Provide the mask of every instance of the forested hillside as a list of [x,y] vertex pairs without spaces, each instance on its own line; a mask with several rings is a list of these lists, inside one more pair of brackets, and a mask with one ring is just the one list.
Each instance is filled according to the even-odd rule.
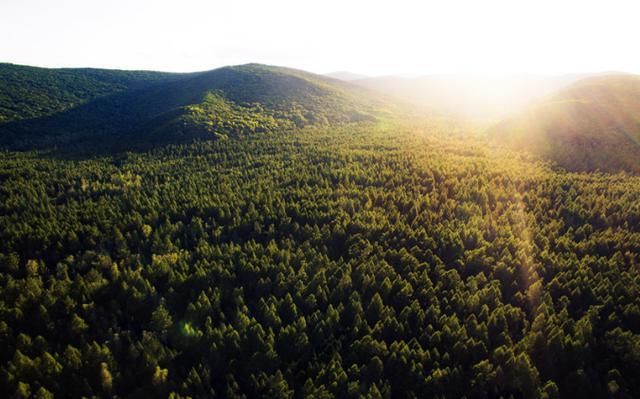
[[[27,109],[42,110],[44,115],[26,111],[17,118],[22,120],[0,123],[0,147],[15,149],[41,149],[60,147],[76,151],[108,146],[113,151],[173,142],[188,142],[196,138],[208,139],[298,128],[309,125],[326,126],[372,119],[387,107],[381,99],[364,89],[336,80],[292,69],[255,64],[247,64],[191,74],[175,74],[150,84],[143,84],[136,80],[127,81],[126,77],[139,76],[134,72],[114,72],[117,85],[104,88],[94,81],[85,79],[85,70],[72,70],[62,73],[65,78],[55,80],[55,85],[49,85],[48,80],[42,77],[38,82],[48,88],[38,95],[19,91],[28,84],[5,92],[8,99],[0,98],[0,107],[23,109],[23,100],[35,102]],[[71,103],[83,90],[93,96],[91,100]],[[33,81],[42,74],[49,78],[51,71],[35,68]],[[72,93],[73,97],[63,104],[53,103]],[[100,76],[111,76],[109,71],[91,71]],[[57,93],[57,97],[51,99],[48,92]],[[57,107],[57,112],[43,111]],[[124,83],[130,83],[131,87],[124,87]]]
[[471,124],[418,116],[354,85],[290,69],[251,64],[139,83],[120,81],[118,92],[75,96],[85,102],[47,108],[51,95],[36,100],[45,114],[0,124],[3,149],[0,155],[0,396],[23,398],[80,397],[265,398],[636,398],[640,390],[640,177],[624,174],[567,172],[533,155],[501,147]]
[[69,109],[91,100],[104,96],[131,89],[144,87],[154,83],[175,79],[180,74],[138,71],[125,71],[83,68],[51,69],[0,63],[0,123],[44,116]]
[[77,161],[42,158],[33,153],[6,153],[1,156],[0,259],[0,389],[7,395],[47,397],[51,392],[60,396],[209,397],[595,397],[637,397],[640,393],[637,376],[640,365],[640,279],[637,255],[640,250],[640,179],[617,175],[560,173],[515,154],[489,152],[482,139],[454,138],[449,126],[402,126],[393,122],[250,136],[168,147],[150,152]]
[[517,149],[523,149],[550,160],[571,171],[592,171],[599,170],[609,172],[625,171],[635,173],[640,173],[640,76],[615,74],[584,79],[561,91],[532,105],[529,109],[503,121],[491,129],[490,133],[500,142]]

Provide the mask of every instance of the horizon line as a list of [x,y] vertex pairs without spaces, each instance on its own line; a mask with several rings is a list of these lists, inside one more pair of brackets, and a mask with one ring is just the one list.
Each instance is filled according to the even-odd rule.
[[116,67],[102,66],[83,66],[39,65],[10,61],[0,60],[0,64],[6,64],[27,67],[55,70],[88,69],[117,71],[140,72],[153,72],[173,74],[187,74],[207,72],[222,68],[247,65],[261,65],[275,67],[294,69],[323,76],[342,73],[357,75],[361,76],[361,79],[378,78],[404,78],[461,76],[496,77],[534,76],[547,77],[557,77],[571,75],[598,75],[619,74],[640,75],[638,72],[632,72],[615,68],[595,71],[573,71],[551,72],[514,71],[506,72],[489,72],[485,70],[433,71],[416,73],[417,72],[400,72],[376,74],[368,74],[348,69],[340,68],[324,72],[318,72],[296,66],[272,64],[254,61],[250,62],[224,64],[208,69],[180,70],[167,70],[165,69]]

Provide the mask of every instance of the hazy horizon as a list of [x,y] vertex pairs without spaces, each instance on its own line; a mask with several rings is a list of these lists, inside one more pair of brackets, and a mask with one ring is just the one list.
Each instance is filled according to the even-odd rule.
[[561,4],[551,1],[518,3],[496,0],[485,2],[455,1],[444,4],[402,1],[393,5],[358,1],[346,3],[331,0],[315,7],[287,0],[266,3],[248,0],[216,4],[202,0],[193,0],[174,5],[170,2],[144,0],[133,2],[118,0],[93,5],[79,0],[65,0],[53,3],[42,0],[4,0],[0,6],[0,61],[46,67],[83,67],[180,72],[192,72],[251,62],[292,67],[318,73],[345,71],[370,76],[456,74],[520,74],[553,75],[615,71],[640,73],[640,57],[633,49],[640,30],[635,20],[639,6],[629,1],[597,2],[566,1]]
[[259,64],[285,68],[290,68],[314,73],[320,75],[347,74],[360,75],[358,79],[383,78],[398,78],[403,79],[460,76],[472,78],[487,79],[487,80],[494,79],[498,80],[523,77],[557,77],[577,75],[637,74],[640,74],[640,72],[632,72],[620,70],[605,70],[589,72],[581,71],[573,71],[553,73],[511,72],[468,72],[464,71],[454,72],[449,72],[401,73],[403,72],[394,73],[371,75],[349,70],[332,70],[316,72],[293,65],[269,64],[254,61],[250,61],[243,63],[218,65],[210,68],[185,71],[143,68],[109,67],[105,67],[89,65],[39,65],[16,62],[9,60],[0,60],[0,63],[10,64],[31,67],[53,69],[83,69],[85,68],[130,71],[141,71],[171,73],[195,73],[208,71],[229,66],[237,66],[251,64]]

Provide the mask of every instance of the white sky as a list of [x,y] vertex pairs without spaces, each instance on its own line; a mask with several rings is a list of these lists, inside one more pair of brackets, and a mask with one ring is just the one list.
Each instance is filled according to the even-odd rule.
[[253,62],[290,66],[320,73],[343,70],[372,75],[390,74],[469,73],[534,73],[551,74],[573,72],[623,71],[640,73],[640,1],[600,0],[443,0],[439,1],[275,0],[0,0],[0,61],[42,66],[83,66],[174,71],[206,70],[225,65]]

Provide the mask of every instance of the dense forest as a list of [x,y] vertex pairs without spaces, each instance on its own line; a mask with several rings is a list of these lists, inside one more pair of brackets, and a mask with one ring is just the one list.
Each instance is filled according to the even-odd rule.
[[194,138],[206,139],[242,135],[310,126],[326,126],[375,119],[373,114],[386,113],[395,108],[374,92],[325,77],[287,68],[254,64],[226,67],[198,73],[166,74],[147,72],[101,71],[102,80],[88,79],[86,69],[46,69],[0,64],[0,148],[27,150],[65,149],[72,155],[83,152],[95,153],[98,146],[108,153],[153,147],[159,144],[191,142]]
[[[504,149],[473,128],[442,119],[383,115],[361,104],[345,113],[346,96],[299,95],[283,109],[255,96],[248,101],[215,87],[195,104],[179,105],[182,115],[213,134],[136,150],[73,154],[57,149],[4,150],[0,155],[0,392],[3,397],[36,397],[423,398],[632,398],[640,396],[640,177],[623,173],[571,173],[525,153]],[[288,109],[303,107],[308,123],[297,124]]]
[[166,82],[180,78],[180,74],[139,71],[123,71],[86,68],[64,69],[50,69],[24,66],[5,63],[0,63],[0,122],[6,122],[45,116],[69,109],[95,99],[127,90],[143,88],[159,82]]

